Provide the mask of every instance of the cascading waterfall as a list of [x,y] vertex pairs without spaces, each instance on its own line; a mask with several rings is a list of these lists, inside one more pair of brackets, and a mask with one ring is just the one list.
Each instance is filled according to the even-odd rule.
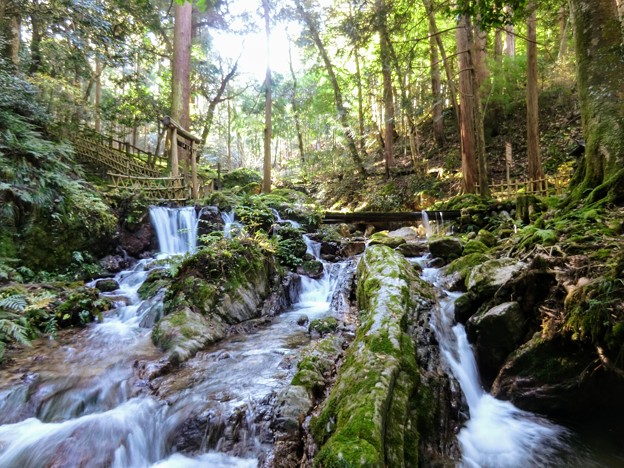
[[[536,415],[519,409],[510,403],[496,399],[483,390],[474,354],[467,339],[464,326],[460,324],[454,324],[454,301],[462,294],[443,291],[440,300],[440,313],[433,325],[439,341],[442,353],[460,384],[469,408],[470,418],[465,427],[461,429],[458,438],[462,451],[462,467],[493,467],[560,466],[559,457],[568,450],[566,441],[569,437],[568,430]],[[436,269],[424,268],[422,277],[435,285],[438,273]]]
[[198,218],[194,207],[172,208],[152,206],[150,209],[150,217],[154,228],[156,232],[161,253],[167,255],[183,254],[188,252],[192,252],[196,249],[197,243],[197,230]]
[[[27,468],[47,466],[173,467],[256,467],[260,458],[271,450],[272,438],[265,415],[272,395],[289,384],[295,369],[291,361],[299,349],[310,341],[306,328],[296,324],[303,313],[311,320],[331,314],[330,302],[342,265],[335,264],[318,279],[303,278],[299,300],[289,310],[248,334],[235,335],[211,349],[199,353],[182,367],[160,377],[158,397],[152,396],[148,385],[134,371],[138,362],[155,363],[164,356],[151,342],[149,327],[162,311],[162,295],[140,302],[137,292],[152,267],[151,260],[141,260],[134,269],[117,274],[119,289],[107,294],[116,301],[116,308],[108,313],[102,322],[70,335],[60,335],[55,342],[43,341],[34,344],[28,357],[13,367],[0,370],[0,466]],[[180,254],[195,248],[195,241],[188,238],[196,226],[193,210],[157,208],[151,212],[163,255]],[[202,443],[187,449],[179,434],[188,434],[196,424],[201,427],[198,436]],[[309,250],[318,254],[319,246],[306,238]],[[183,454],[186,449],[195,455]]]
[[224,223],[223,232],[223,236],[226,238],[231,238],[239,231],[242,226],[240,223],[235,220],[235,214],[233,210],[230,212],[224,212],[226,211],[221,212],[221,216]]

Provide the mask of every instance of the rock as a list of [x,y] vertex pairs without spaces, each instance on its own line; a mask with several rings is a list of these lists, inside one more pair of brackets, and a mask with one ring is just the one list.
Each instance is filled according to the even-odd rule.
[[198,224],[197,228],[198,236],[202,236],[215,231],[222,231],[224,223],[219,209],[215,206],[207,206],[200,208],[198,216]]
[[331,255],[335,256],[338,255],[339,245],[337,242],[332,242],[323,241],[321,244],[320,252],[321,256],[326,255]]
[[376,245],[384,245],[394,249],[400,245],[406,242],[403,238],[397,237],[389,237],[385,231],[384,231],[373,234],[369,242],[369,246]]
[[138,258],[144,253],[155,248],[157,244],[152,226],[148,223],[141,224],[136,231],[132,232],[126,229],[122,229],[120,235],[120,244],[123,250],[130,256]]
[[297,267],[297,274],[307,276],[313,278],[319,278],[322,276],[324,269],[322,262],[315,260],[309,260],[303,262],[303,264]]
[[466,291],[466,279],[469,275],[474,267],[491,259],[487,255],[479,253],[473,253],[471,254],[466,254],[450,263],[441,270],[440,280],[443,288],[450,291]]
[[484,253],[489,250],[488,246],[482,242],[476,239],[468,241],[465,246],[463,251],[463,255],[467,255],[477,253]]
[[337,320],[333,317],[328,317],[320,319],[315,319],[311,321],[308,327],[309,334],[316,334],[322,336],[333,332],[337,329],[338,325]]
[[427,245],[423,242],[413,242],[409,241],[404,244],[399,245],[397,248],[404,256],[409,257],[418,257],[422,256],[426,253],[428,249]]
[[95,284],[95,288],[102,292],[111,292],[119,289],[119,285],[115,279],[111,278],[107,278],[96,280]]
[[511,258],[505,259],[496,259],[485,262],[473,268],[467,279],[467,288],[472,291],[480,297],[491,296],[502,286],[527,267],[528,265]]
[[481,229],[478,233],[476,237],[476,240],[481,242],[486,246],[490,248],[495,246],[498,242],[496,237],[491,233],[485,229]]
[[350,230],[348,225],[343,223],[338,226],[338,231],[341,236],[347,238],[351,236],[351,230]]
[[100,265],[106,270],[112,273],[117,273],[123,270],[129,269],[132,263],[127,255],[109,255],[100,260]]
[[596,348],[580,342],[561,337],[546,340],[536,333],[533,338],[510,356],[492,386],[492,394],[498,398],[509,400],[521,409],[572,422],[581,422],[595,418],[600,419],[602,425],[606,419],[620,424],[624,414],[624,378],[608,370],[603,366],[596,366]]
[[417,229],[413,227],[403,227],[397,230],[391,231],[387,233],[388,237],[396,237],[403,238],[406,242],[419,240]]
[[458,239],[450,237],[446,237],[429,241],[429,247],[432,257],[438,257],[444,259],[445,263],[451,261],[461,256],[463,251],[463,247],[461,242]]
[[442,258],[437,257],[432,259],[427,262],[427,268],[439,268],[443,267],[446,263],[444,259]]
[[351,240],[347,241],[343,241],[341,244],[340,251],[341,256],[346,257],[351,257],[363,253],[365,249],[366,245],[365,241],[360,240],[354,241],[356,240]]
[[296,323],[300,326],[304,326],[307,322],[308,324],[309,319],[307,315],[302,315],[300,316],[299,316]]
[[527,319],[522,313],[519,303],[514,301],[500,304],[484,312],[471,316],[466,325],[466,330],[469,341],[475,344],[475,350],[482,378],[486,385],[494,380],[500,368],[509,354],[519,345],[523,342],[527,329]]
[[373,235],[376,231],[376,227],[372,225],[367,225],[364,232],[364,236],[368,238],[369,237]]

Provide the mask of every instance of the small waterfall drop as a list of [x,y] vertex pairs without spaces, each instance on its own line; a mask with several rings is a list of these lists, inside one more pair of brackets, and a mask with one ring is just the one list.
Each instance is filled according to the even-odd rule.
[[292,227],[297,228],[301,228],[301,224],[293,220],[283,219],[282,218],[279,213],[276,209],[270,208],[273,213],[275,217],[275,221],[278,223],[287,223],[291,225]]
[[170,255],[182,254],[195,251],[197,244],[197,230],[198,218],[194,207],[172,208],[153,206],[150,209],[150,217],[157,236],[161,254]]
[[242,227],[242,224],[235,220],[235,214],[233,210],[229,212],[225,211],[221,212],[221,216],[224,223],[223,232],[223,236],[226,238],[232,238],[234,234],[236,236]]
[[[568,450],[566,439],[570,436],[566,429],[536,415],[519,409],[509,402],[498,400],[483,390],[473,351],[467,339],[464,326],[460,324],[454,324],[454,302],[462,294],[443,291],[440,300],[440,313],[433,325],[439,341],[442,353],[457,379],[464,394],[469,408],[470,418],[465,426],[460,431],[458,436],[463,456],[461,466],[470,468],[489,467],[521,468],[527,466],[560,466],[558,457]],[[436,269],[424,268],[422,277],[435,285],[438,273]]]
[[427,211],[423,210],[421,212],[421,222],[426,234],[426,237],[429,238],[432,234],[429,218]]

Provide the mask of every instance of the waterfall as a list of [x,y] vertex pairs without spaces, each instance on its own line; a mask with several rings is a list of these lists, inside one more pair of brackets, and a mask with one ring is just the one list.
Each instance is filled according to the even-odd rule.
[[426,237],[429,238],[432,234],[428,213],[424,210],[422,210],[421,213],[421,222],[426,234]]
[[197,244],[197,230],[198,218],[194,207],[173,208],[150,206],[150,217],[157,236],[161,254],[170,255],[182,254],[195,251]]
[[221,216],[224,223],[223,232],[223,236],[226,238],[232,238],[233,235],[237,235],[241,228],[242,228],[242,224],[235,220],[235,214],[233,210],[229,212],[224,212],[226,211],[221,212]]
[[[559,457],[568,450],[566,441],[570,433],[564,428],[536,415],[519,409],[509,402],[497,400],[483,390],[474,354],[466,336],[464,325],[454,323],[454,302],[461,294],[442,291],[440,299],[440,315],[434,320],[433,327],[437,335],[442,353],[459,383],[469,408],[470,418],[465,427],[460,430],[458,437],[462,451],[462,467],[506,467],[549,466],[558,465]],[[438,273],[436,269],[424,268],[422,277],[435,285]]]
[[276,209],[270,208],[273,213],[275,217],[275,221],[278,223],[287,223],[291,225],[292,227],[297,228],[301,228],[301,224],[293,220],[283,219],[282,218],[279,213]]

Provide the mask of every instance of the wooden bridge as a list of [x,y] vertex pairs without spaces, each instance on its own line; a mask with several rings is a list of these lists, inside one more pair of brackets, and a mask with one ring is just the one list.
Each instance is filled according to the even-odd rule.
[[446,220],[459,218],[462,213],[458,210],[449,210],[445,211],[426,211],[403,212],[326,212],[321,223],[329,224],[350,223],[383,224],[399,222],[421,221],[423,217],[423,212],[432,220],[442,219]]
[[99,133],[89,129],[83,129],[70,137],[78,157],[85,162],[104,167],[111,180],[111,187],[127,191],[140,192],[150,201],[170,201],[183,202],[190,199],[197,200],[200,195],[212,190],[212,180],[200,181],[197,174],[197,163],[200,139],[184,129],[176,121],[166,116],[162,121],[168,132],[167,139],[169,148],[163,156],[145,151],[130,144]]

